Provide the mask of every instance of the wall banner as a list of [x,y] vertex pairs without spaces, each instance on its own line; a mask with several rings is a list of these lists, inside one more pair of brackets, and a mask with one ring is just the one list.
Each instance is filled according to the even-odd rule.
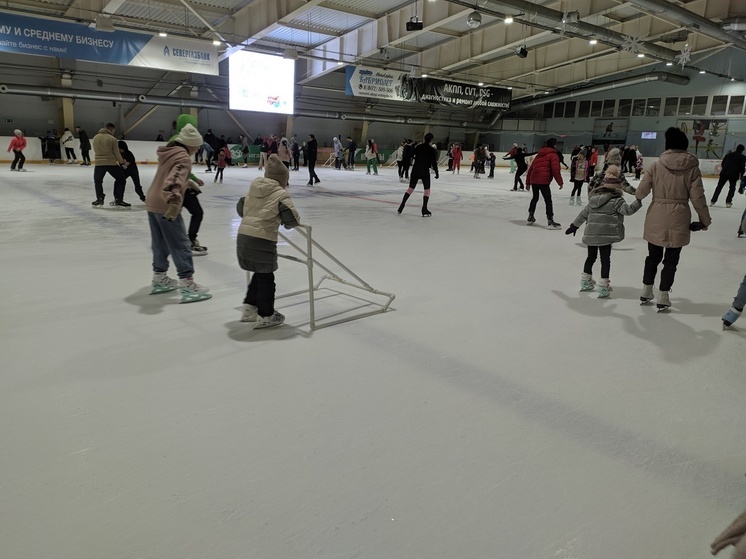
[[728,121],[725,119],[682,119],[677,121],[677,127],[685,133],[689,138],[689,151],[700,157],[707,159],[719,159],[725,156],[724,146],[727,133]]
[[510,108],[511,91],[504,88],[475,86],[468,84],[431,78],[414,78],[408,72],[359,66],[346,66],[346,95],[379,99],[436,104],[462,108],[484,108],[504,111]]
[[0,12],[0,51],[22,54],[30,54],[70,58],[103,63],[146,67],[213,75],[219,75],[217,47],[207,42],[187,39],[155,36],[127,31],[106,32],[94,29],[84,24],[71,23],[48,19],[23,16]]

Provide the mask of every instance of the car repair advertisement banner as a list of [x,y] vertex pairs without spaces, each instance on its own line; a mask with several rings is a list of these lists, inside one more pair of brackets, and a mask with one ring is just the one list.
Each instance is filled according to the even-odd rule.
[[68,58],[120,65],[138,66],[213,75],[219,75],[216,46],[204,41],[156,36],[126,31],[102,31],[89,27],[85,24],[71,23],[48,19],[22,16],[0,12],[0,51],[21,54],[30,54]]
[[478,86],[432,78],[416,78],[404,71],[357,66],[347,66],[346,71],[346,95],[398,101],[429,103],[461,108],[486,108],[505,111],[510,108],[511,91],[504,88]]

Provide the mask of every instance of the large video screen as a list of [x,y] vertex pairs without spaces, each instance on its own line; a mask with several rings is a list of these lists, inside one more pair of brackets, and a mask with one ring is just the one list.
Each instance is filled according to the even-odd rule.
[[284,114],[292,114],[294,110],[295,61],[276,56],[261,54],[245,51],[239,51],[229,57],[229,105],[231,110],[242,110]]

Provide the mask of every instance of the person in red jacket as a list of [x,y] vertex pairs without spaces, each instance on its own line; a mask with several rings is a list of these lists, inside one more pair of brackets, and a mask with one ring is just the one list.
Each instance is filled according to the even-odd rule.
[[451,153],[453,158],[452,173],[455,174],[460,174],[460,170],[461,162],[463,159],[463,152],[461,144],[457,143],[453,145]]
[[23,168],[25,157],[21,151],[26,148],[27,144],[26,139],[24,138],[21,130],[17,129],[14,131],[14,135],[8,147],[7,152],[14,151],[14,159],[11,165],[11,171],[16,171],[16,170],[24,172],[27,170]]
[[545,201],[549,229],[560,229],[561,225],[553,221],[553,207],[550,186],[553,177],[562,190],[563,182],[560,170],[560,160],[556,148],[556,138],[549,138],[545,146],[539,150],[526,176],[526,186],[533,189],[533,194],[529,208],[528,225],[532,225],[536,221],[534,215],[540,193]]

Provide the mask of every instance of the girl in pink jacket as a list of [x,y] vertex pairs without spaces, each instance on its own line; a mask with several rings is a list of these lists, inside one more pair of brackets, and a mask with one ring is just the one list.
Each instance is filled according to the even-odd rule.
[[21,130],[17,129],[14,131],[14,135],[8,147],[7,152],[14,151],[14,159],[11,165],[11,171],[19,171],[24,172],[27,170],[22,168],[25,161],[25,157],[21,151],[26,148],[27,144],[26,139],[24,138]]

